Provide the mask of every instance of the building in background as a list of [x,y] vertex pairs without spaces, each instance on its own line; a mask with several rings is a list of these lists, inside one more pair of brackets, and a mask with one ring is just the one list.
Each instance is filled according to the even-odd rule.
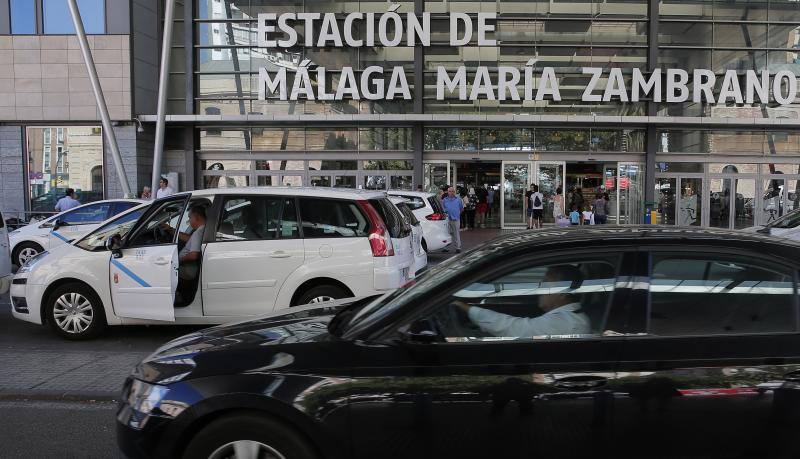
[[[581,189],[584,195],[609,194],[612,223],[639,223],[647,208],[658,210],[660,223],[740,228],[766,222],[800,206],[800,106],[634,102],[583,102],[581,96],[589,78],[581,67],[622,67],[629,83],[632,70],[709,68],[720,77],[727,71],[787,70],[797,75],[800,2],[785,0],[618,0],[575,1],[557,0],[460,2],[452,1],[177,0],[172,45],[164,172],[178,172],[179,189],[208,187],[306,185],[376,188],[437,188],[446,184],[489,188],[497,198],[493,224],[510,228],[524,226],[523,199],[530,183],[540,184],[549,206],[556,189]],[[76,160],[88,167],[96,159],[79,128],[98,128],[99,122],[71,28],[52,18],[64,0],[0,0],[0,59],[14,64],[0,68],[0,174],[4,208],[30,210],[39,205],[35,200],[74,183],[95,196],[101,176],[104,197],[120,195],[109,156],[80,176],[75,171]],[[81,0],[96,59],[132,187],[138,190],[150,182],[163,0]],[[256,47],[256,20],[259,12],[383,13],[389,9],[398,12],[432,12],[432,46],[269,50]],[[403,66],[414,98],[408,101],[303,101],[257,100],[258,68],[294,70],[305,60],[334,74],[344,66]],[[562,101],[435,100],[436,67],[523,66],[533,57],[537,67],[555,67]],[[497,12],[495,46],[448,46],[447,12],[475,12]],[[49,171],[45,172],[45,129],[74,131],[84,146],[67,148],[68,176],[58,181],[57,142],[50,141]],[[4,191],[26,189],[25,196]]]

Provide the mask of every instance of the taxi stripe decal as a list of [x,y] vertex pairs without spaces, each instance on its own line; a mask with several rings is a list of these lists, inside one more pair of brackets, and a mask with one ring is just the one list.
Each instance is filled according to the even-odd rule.
[[117,260],[112,258],[111,263],[118,268],[125,274],[135,281],[143,287],[148,288],[152,286],[149,284],[130,270]]
[[67,239],[66,237],[55,231],[52,231],[51,234],[58,238],[67,243],[71,242],[71,239]]

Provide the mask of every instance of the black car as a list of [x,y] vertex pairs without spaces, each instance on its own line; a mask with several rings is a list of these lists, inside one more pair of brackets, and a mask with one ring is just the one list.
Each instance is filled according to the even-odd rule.
[[525,232],[502,237],[433,268],[414,285],[373,300],[360,300],[338,309],[324,306],[293,309],[266,318],[212,328],[171,341],[137,366],[125,385],[117,418],[119,446],[131,457],[240,458],[515,458],[591,456],[726,457],[800,457],[800,312],[797,293],[800,245],[762,235],[718,230],[641,227],[605,227]]

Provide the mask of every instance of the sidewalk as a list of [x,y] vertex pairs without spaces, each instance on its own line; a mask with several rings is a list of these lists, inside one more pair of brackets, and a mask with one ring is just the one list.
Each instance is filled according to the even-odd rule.
[[0,399],[92,400],[111,400],[118,396],[125,378],[130,372],[134,365],[147,356],[149,352],[68,351],[36,350],[22,354],[17,350],[0,347],[0,366],[3,370],[0,374]]

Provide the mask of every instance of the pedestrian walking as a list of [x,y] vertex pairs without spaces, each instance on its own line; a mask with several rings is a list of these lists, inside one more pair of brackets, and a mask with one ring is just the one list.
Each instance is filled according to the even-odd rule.
[[55,206],[55,210],[59,212],[64,212],[73,208],[77,207],[81,205],[80,201],[77,199],[77,195],[74,189],[68,188],[66,192],[65,196],[58,200]]
[[447,189],[447,195],[442,201],[445,212],[448,218],[449,231],[452,237],[452,243],[455,247],[457,253],[461,251],[460,224],[462,212],[464,208],[462,198],[455,195],[455,190],[452,186]]
[[595,214],[590,206],[587,204],[582,214],[582,225],[595,225]]
[[466,225],[468,229],[475,229],[475,220],[478,203],[478,198],[476,192],[474,188],[469,188],[465,203]]
[[559,218],[565,216],[565,202],[562,188],[558,187],[556,190],[556,194],[553,199],[554,204],[553,213],[553,217],[556,222]]
[[152,199],[152,197],[151,188],[148,186],[144,186],[142,192],[140,196],[140,198],[144,200],[148,200]]
[[541,192],[540,193],[537,185],[531,185],[531,191],[528,200],[529,209],[528,212],[528,229],[536,229],[541,228],[541,221],[542,221],[544,206],[543,208],[544,198]]
[[490,218],[492,217],[493,210],[495,199],[495,190],[487,184],[487,217]]
[[583,218],[577,207],[573,204],[571,208],[571,211],[569,215],[571,225],[580,225],[582,222],[582,218]]
[[609,205],[603,194],[598,194],[593,204],[594,215],[594,219],[596,224],[607,224],[607,217],[609,213]]
[[476,223],[480,228],[485,228],[486,221],[486,217],[488,210],[488,192],[486,188],[482,187],[478,187],[476,193],[478,201],[476,209]]
[[156,197],[157,199],[170,196],[174,194],[174,190],[169,186],[169,182],[167,178],[162,177],[159,182],[159,188],[156,193]]

